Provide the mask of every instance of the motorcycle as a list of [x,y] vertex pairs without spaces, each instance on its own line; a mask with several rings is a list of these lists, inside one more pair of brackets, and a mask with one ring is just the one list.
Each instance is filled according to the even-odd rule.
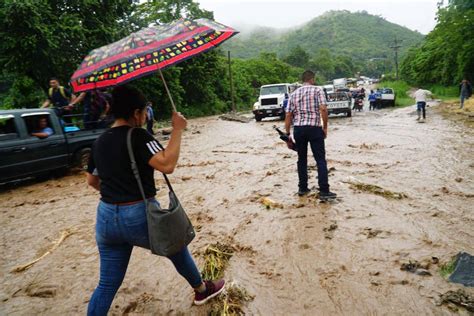
[[359,94],[354,99],[354,103],[353,110],[358,110],[360,112],[363,108],[364,102],[364,98],[363,96]]

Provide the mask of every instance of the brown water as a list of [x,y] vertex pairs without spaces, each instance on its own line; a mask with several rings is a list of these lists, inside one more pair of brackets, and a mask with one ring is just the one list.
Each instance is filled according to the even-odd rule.
[[[460,251],[474,252],[474,148],[473,130],[460,123],[449,120],[430,107],[426,124],[416,124],[413,108],[356,113],[353,118],[331,117],[327,151],[331,189],[341,197],[337,202],[321,204],[312,196],[301,198],[295,195],[297,188],[296,154],[288,150],[272,129],[273,124],[284,125],[279,121],[252,122],[247,124],[219,120],[215,117],[191,120],[184,139],[179,167],[171,178],[176,191],[198,230],[198,236],[190,246],[200,265],[203,251],[208,244],[219,241],[233,244],[237,250],[225,275],[248,290],[256,298],[245,307],[247,314],[274,315],[439,315],[461,313],[436,304],[439,294],[462,286],[449,283],[439,275],[439,265],[433,264],[429,269],[433,276],[421,276],[399,270],[402,262],[437,257],[443,262]],[[84,174],[73,174],[60,179],[24,185],[0,193],[1,257],[0,314],[25,315],[39,314],[50,315],[84,314],[98,277],[98,254],[94,239],[94,220],[98,194],[85,184]],[[135,249],[123,284],[113,303],[111,315],[129,312],[138,314],[205,315],[209,307],[192,307],[192,292],[167,259],[151,255],[145,250]],[[74,231],[55,251],[24,272],[11,273],[12,268],[30,261],[43,252],[69,227]],[[407,198],[397,200],[351,189],[348,181],[377,185],[387,190],[407,194]],[[266,196],[284,207],[267,209],[258,201],[260,196]],[[156,173],[161,201],[166,194],[164,180]],[[317,185],[315,167],[310,167],[310,186]]]

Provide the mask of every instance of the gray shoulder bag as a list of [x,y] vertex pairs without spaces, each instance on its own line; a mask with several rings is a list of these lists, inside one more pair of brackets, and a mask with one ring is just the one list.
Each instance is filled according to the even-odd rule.
[[170,203],[168,209],[163,209],[156,203],[151,202],[146,199],[137,164],[134,156],[131,138],[134,128],[129,128],[127,136],[127,147],[131,162],[131,168],[137,181],[138,186],[145,203],[146,209],[148,229],[150,249],[153,254],[164,256],[170,256],[175,254],[181,250],[191,242],[195,236],[195,232],[192,224],[175,194],[167,176],[163,173],[165,179],[169,189],[169,197]]

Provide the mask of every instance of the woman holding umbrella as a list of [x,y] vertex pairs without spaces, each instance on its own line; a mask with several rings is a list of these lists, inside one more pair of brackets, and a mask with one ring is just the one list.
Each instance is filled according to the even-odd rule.
[[[142,128],[146,120],[146,99],[139,90],[124,85],[114,88],[112,95],[113,99],[111,110],[115,117],[115,121],[112,127],[98,138],[94,144],[88,168],[87,181],[89,185],[100,191],[101,197],[97,210],[96,239],[100,255],[100,281],[89,302],[88,315],[106,315],[125,275],[132,250],[134,246],[149,248],[146,208],[130,165],[126,140],[127,133],[130,128],[136,128],[132,135],[132,141],[139,172],[142,180],[146,197],[154,203],[159,203],[155,198],[156,190],[153,175],[155,170],[168,174],[174,172],[179,156],[182,133],[187,124],[186,120],[180,113],[174,112],[172,119],[173,128],[168,146],[164,150],[155,139]],[[224,288],[224,280],[210,281],[203,281],[191,255],[185,246],[181,251],[169,257],[176,269],[195,290],[194,304],[201,305],[219,294]]]

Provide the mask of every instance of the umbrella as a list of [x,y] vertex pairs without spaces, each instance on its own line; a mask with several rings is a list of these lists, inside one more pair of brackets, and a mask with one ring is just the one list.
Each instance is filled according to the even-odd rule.
[[157,71],[159,72],[171,102],[174,111],[176,111],[174,103],[161,71],[163,69],[170,66],[216,47],[239,32],[224,25],[208,19],[199,19],[195,20],[181,19],[170,23],[156,26],[147,27],[116,42],[93,50],[87,55],[71,78],[71,83],[75,92],[79,92],[101,88],[116,86],[150,74]]

